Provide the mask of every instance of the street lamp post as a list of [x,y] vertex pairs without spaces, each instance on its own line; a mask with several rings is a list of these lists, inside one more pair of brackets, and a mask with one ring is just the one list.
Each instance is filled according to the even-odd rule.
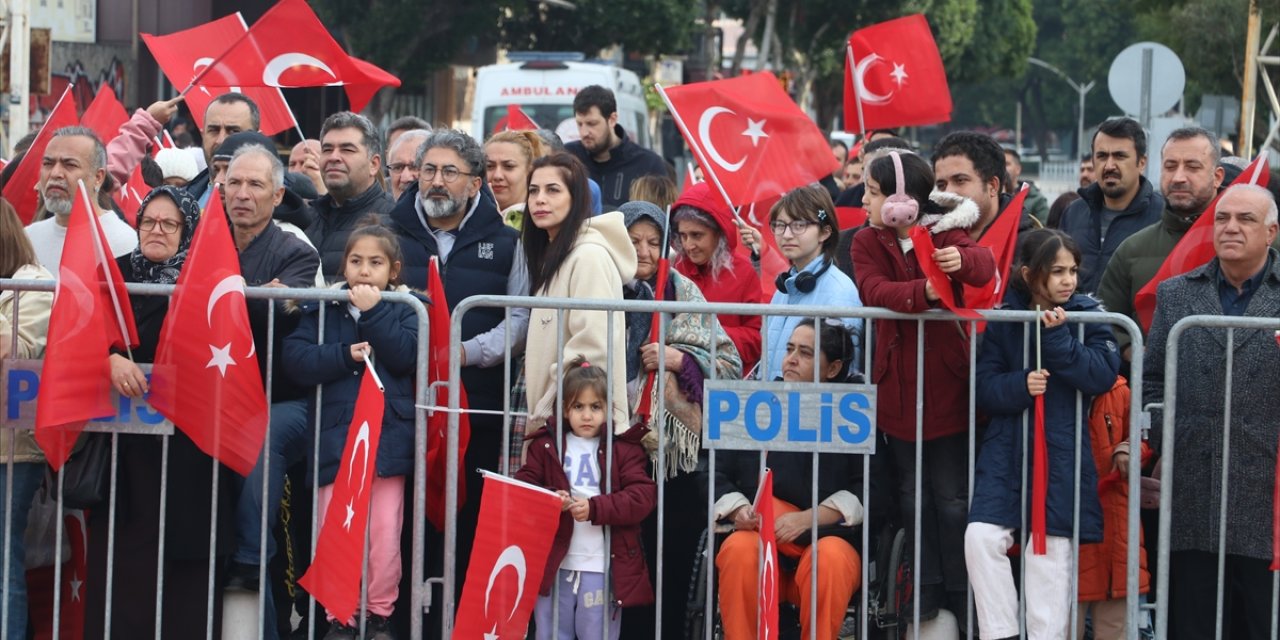
[[1087,93],[1095,86],[1095,80],[1083,85],[1076,82],[1060,69],[1042,60],[1029,56],[1028,63],[1047,69],[1060,77],[1072,87],[1078,94],[1079,101],[1078,106],[1077,159],[1084,155],[1085,144],[1083,138],[1085,111],[1085,102]]

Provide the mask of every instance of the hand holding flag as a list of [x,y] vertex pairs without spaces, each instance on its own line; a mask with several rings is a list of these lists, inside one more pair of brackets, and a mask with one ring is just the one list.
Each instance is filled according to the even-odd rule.
[[916,257],[932,288],[945,308],[962,317],[972,319],[980,319],[981,315],[971,309],[959,307],[954,295],[951,278],[939,268],[933,257],[936,251],[929,229],[918,223],[910,229],[910,237],[913,243]]

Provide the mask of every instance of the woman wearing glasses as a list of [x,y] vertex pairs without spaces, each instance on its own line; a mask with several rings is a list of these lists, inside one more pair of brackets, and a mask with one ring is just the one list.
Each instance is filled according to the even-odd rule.
[[[796,188],[783,196],[770,210],[770,225],[780,251],[789,260],[790,269],[777,275],[776,291],[771,301],[772,305],[815,305],[845,307],[862,306],[858,291],[852,280],[839,269],[833,267],[838,243],[839,229],[834,212],[834,205],[827,190],[816,185]],[[772,380],[781,377],[788,339],[801,320],[800,316],[770,316],[766,318],[764,333],[767,356],[767,375],[761,378]],[[855,373],[860,370],[860,350],[863,322],[856,318],[847,318],[842,321],[850,336],[852,361],[844,363]]]
[[[217,555],[225,559],[235,545],[233,492],[228,488],[233,472],[220,465],[216,525],[210,519],[213,459],[199,450],[179,428],[169,437],[167,476],[162,475],[162,439],[128,434],[119,438],[111,613],[111,637],[150,637],[156,635],[154,586],[156,579],[160,513],[164,508],[164,593],[161,637],[195,637],[205,633],[210,529],[217,527]],[[125,282],[175,284],[186,259],[201,212],[197,201],[182,189],[161,185],[145,197],[137,213],[139,247],[116,260]],[[136,363],[152,362],[169,304],[168,296],[133,295],[130,299],[140,342],[131,355],[115,352],[109,356],[112,386],[121,397],[139,400],[149,391],[148,379]],[[85,637],[106,638],[104,627],[109,509],[91,509],[87,584],[98,585],[86,592]],[[214,597],[214,635],[219,635],[222,597]],[[214,582],[215,595],[221,596],[223,576],[219,570]],[[163,506],[160,496],[162,476],[167,491]]]

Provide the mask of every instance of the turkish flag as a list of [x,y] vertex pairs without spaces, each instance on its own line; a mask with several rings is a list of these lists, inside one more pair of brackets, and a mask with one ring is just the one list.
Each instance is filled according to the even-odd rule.
[[145,182],[142,175],[142,166],[140,162],[134,169],[128,181],[118,190],[115,200],[122,214],[131,227],[136,227],[136,221],[137,213],[143,199],[150,193],[151,189]]
[[952,281],[948,275],[941,271],[932,257],[936,249],[933,243],[931,233],[927,227],[917,224],[910,229],[910,236],[919,265],[934,289],[944,307],[950,311],[965,318],[980,319],[981,315],[970,309],[959,307],[952,289]]
[[[85,582],[87,575],[87,530],[84,510],[65,510],[63,516],[65,535],[71,550],[71,557],[62,562],[60,587],[61,595],[59,618],[59,638],[66,640],[80,640],[83,636],[86,589],[93,587]],[[29,626],[35,640],[49,640],[53,638],[55,566],[47,566],[26,570],[28,597]]]
[[106,241],[93,208],[89,205],[87,188],[80,181],[70,216],[48,328],[46,351],[37,401],[35,437],[53,469],[58,471],[69,456],[87,420],[114,414],[108,357],[111,345],[138,344],[130,303],[114,261],[104,247]]
[[937,46],[924,15],[914,14],[857,30],[851,34],[846,51],[844,102],[846,128],[860,131],[948,122],[951,117],[952,103],[945,71]]
[[[780,198],[780,193],[760,202],[752,203],[741,212],[741,218],[744,222],[757,230],[762,236],[763,244],[760,248],[760,261],[759,278],[762,292],[765,300],[770,300],[776,291],[776,279],[778,274],[788,270],[790,265],[787,259],[781,253],[769,224],[768,213]],[[751,251],[739,242],[736,252],[749,260]]]
[[771,72],[762,72],[730,79],[695,83],[660,90],[686,141],[697,157],[706,177],[722,189],[731,205],[742,206],[780,195],[796,187],[813,183],[833,173],[838,166],[832,155],[826,138],[812,121],[794,102]]
[[[333,486],[332,495],[324,516],[316,546],[316,555],[310,567],[298,582],[323,605],[337,620],[350,623],[359,605],[364,544],[368,520],[371,485],[376,471],[376,461],[385,406],[384,394],[371,372],[367,369],[363,375],[351,423],[348,429],[340,467]],[[360,477],[353,476],[356,470],[360,471]]]
[[758,490],[754,507],[759,519],[759,532],[761,544],[763,548],[763,566],[758,584],[758,617],[762,624],[758,628],[758,640],[774,640],[778,639],[779,615],[779,587],[778,546],[775,529],[775,512],[772,485],[772,469],[766,469]]
[[39,204],[37,188],[44,152],[55,131],[63,127],[76,126],[79,122],[77,115],[77,105],[72,92],[74,85],[69,85],[45,120],[38,134],[3,188],[3,197],[13,205],[24,226],[32,222]]
[[[1035,444],[1033,450],[1033,456],[1031,534],[1032,554],[1044,556],[1047,552],[1047,504],[1048,465],[1045,426],[1045,397],[1043,393],[1034,398],[1034,432]],[[1037,331],[1037,342],[1040,337]]]
[[[964,285],[965,302],[967,307],[974,309],[991,309],[1002,300],[1007,288],[1011,267],[1016,250],[1018,231],[1028,187],[1024,184],[1022,188],[1011,200],[1004,210],[988,228],[984,234],[976,243],[980,246],[987,247],[992,253],[996,262],[995,277],[986,285],[979,287]],[[980,323],[979,332],[985,328],[985,323]]]
[[507,114],[496,123],[494,129],[491,133],[495,133],[506,130],[516,131],[531,130],[536,130],[540,128],[534,120],[517,104],[508,104],[507,109]]
[[230,41],[230,45],[210,63],[209,68],[197,76],[203,83],[224,86],[290,88],[307,87],[344,86],[353,111],[360,112],[378,90],[387,86],[397,87],[401,84],[398,78],[368,62],[349,56],[332,37],[305,0],[281,0],[252,25],[244,36]]
[[104,144],[108,143],[118,135],[120,126],[129,121],[129,114],[117,98],[113,90],[107,82],[103,82],[94,98],[81,117],[80,124],[93,130]]
[[[1153,318],[1157,300],[1156,295],[1159,284],[1169,278],[1186,273],[1207,263],[1216,256],[1213,240],[1213,213],[1222,194],[1218,194],[1178,242],[1164,261],[1154,277],[1135,295],[1134,306],[1140,324],[1145,332],[1149,329]],[[1254,184],[1266,188],[1269,183],[1269,166],[1265,153],[1261,153],[1231,184]]]
[[[450,367],[450,314],[436,256],[429,261],[427,293],[431,303],[429,309],[429,342],[430,354],[428,365],[430,383],[447,383],[435,387],[439,393],[447,393]],[[433,410],[428,417],[427,475],[426,479],[428,520],[439,530],[443,532],[446,521],[445,493],[447,480],[447,433],[449,412]],[[459,398],[458,433],[457,506],[461,506],[466,501],[464,459],[469,443],[470,430],[469,417],[465,412],[469,407],[465,388],[458,384]]]
[[[190,84],[192,79],[226,49],[228,44],[243,37],[248,28],[239,12],[186,30],[162,36],[141,33],[141,37],[170,83],[182,91]],[[186,93],[184,98],[198,127],[203,131],[205,111],[216,96],[231,91],[242,93],[254,101],[261,114],[260,131],[264,134],[270,136],[295,126],[295,119],[278,88],[247,86],[219,86],[202,82]]]
[[452,638],[484,638],[488,640],[523,640],[541,583],[543,574],[559,524],[562,501],[554,492],[498,474],[483,472],[485,476],[478,521],[481,525],[477,532],[456,618]]
[[212,198],[196,230],[163,324],[152,372],[150,404],[187,434],[201,450],[245,477],[252,471],[262,447],[269,414],[244,298],[244,283],[221,198]]

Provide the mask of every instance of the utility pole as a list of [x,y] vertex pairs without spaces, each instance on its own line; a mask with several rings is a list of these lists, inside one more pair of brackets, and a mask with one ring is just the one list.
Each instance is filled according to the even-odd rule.
[[[9,110],[9,141],[15,141],[26,135],[29,129],[30,69],[29,0],[9,0],[10,45]],[[10,150],[4,149],[5,154]]]
[[1047,69],[1060,77],[1072,87],[1078,94],[1077,159],[1086,153],[1086,148],[1084,140],[1084,127],[1086,95],[1095,85],[1095,80],[1083,85],[1075,81],[1060,69],[1042,60],[1032,57],[1027,60],[1031,64]]
[[1253,154],[1253,140],[1256,100],[1257,58],[1261,24],[1260,14],[1257,0],[1250,0],[1246,36],[1246,44],[1241,105],[1240,137],[1237,151],[1242,157],[1251,158]]

